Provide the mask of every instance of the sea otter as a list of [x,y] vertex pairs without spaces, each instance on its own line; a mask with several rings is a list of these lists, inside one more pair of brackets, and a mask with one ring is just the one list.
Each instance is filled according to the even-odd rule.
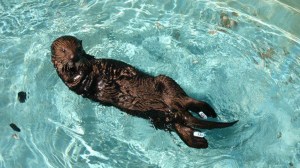
[[163,129],[176,132],[183,141],[189,146],[195,148],[208,148],[208,143],[198,129],[200,128],[207,129],[230,127],[238,121],[224,123],[226,122],[216,122],[198,119],[192,115],[189,111],[196,113],[201,112],[204,116],[213,117],[217,116],[213,108],[206,102],[196,100],[188,96],[180,86],[171,78],[164,75],[160,75],[155,77],[143,72],[124,62],[112,59],[97,59],[85,52],[82,45],[82,41],[73,36],[63,36],[55,39],[51,46],[52,62],[59,76],[69,89],[82,96],[105,105],[109,105],[114,106],[127,113],[150,120],[156,128]]

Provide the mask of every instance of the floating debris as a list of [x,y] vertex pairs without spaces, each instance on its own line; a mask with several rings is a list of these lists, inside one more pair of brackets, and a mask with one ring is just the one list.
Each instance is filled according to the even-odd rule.
[[269,49],[266,50],[268,51],[262,52],[259,53],[261,58],[265,59],[272,58],[275,53],[274,49],[273,48],[269,48]]
[[11,123],[10,126],[14,131],[20,132],[21,130],[18,126],[13,123]]
[[18,135],[17,134],[13,134],[12,137],[13,138],[17,140],[20,139]]
[[163,29],[165,27],[163,25],[158,22],[155,23],[155,28],[158,29]]
[[18,93],[18,99],[20,103],[24,103],[26,99],[27,94],[25,93],[27,92],[21,91]]
[[221,26],[224,27],[228,28],[232,28],[237,26],[237,22],[236,21],[231,19],[226,13],[221,13],[220,20],[221,18]]
[[282,133],[280,132],[278,132],[277,137],[279,140],[282,136]]
[[207,32],[211,35],[214,35],[218,33],[216,30],[210,30]]
[[180,38],[180,31],[177,29],[173,29],[172,32],[171,36],[176,40],[179,40]]
[[283,48],[284,55],[289,55],[290,53],[286,47]]
[[232,12],[232,15],[238,17],[240,15],[236,12]]

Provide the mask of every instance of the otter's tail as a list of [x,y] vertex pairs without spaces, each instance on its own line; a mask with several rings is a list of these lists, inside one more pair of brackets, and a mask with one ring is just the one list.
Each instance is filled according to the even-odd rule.
[[229,127],[231,126],[238,122],[238,120],[231,122],[220,122],[208,121],[195,119],[195,120],[193,119],[189,121],[188,121],[186,125],[191,127],[198,128],[206,129],[223,128]]
[[194,128],[210,129],[219,128],[223,128],[231,126],[238,122],[238,120],[231,122],[217,122],[204,120],[200,120],[196,118],[190,114],[188,113],[184,113],[183,118],[181,119],[183,119],[186,126]]

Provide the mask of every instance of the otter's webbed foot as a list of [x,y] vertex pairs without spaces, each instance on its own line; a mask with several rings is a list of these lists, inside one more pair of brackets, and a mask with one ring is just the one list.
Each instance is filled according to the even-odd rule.
[[184,143],[190,147],[197,148],[206,148],[208,147],[208,143],[206,139],[204,138],[204,134],[189,127],[184,126],[180,124],[176,123],[174,126],[176,131],[179,136],[184,142]]
[[193,98],[190,104],[189,102],[188,109],[189,110],[191,110],[193,112],[203,112],[207,117],[211,117],[216,118],[217,116],[217,115],[215,111],[208,103],[201,101],[193,100]]
[[81,72],[79,72],[75,74],[71,73],[71,74],[66,75],[65,80],[65,84],[69,87],[73,87],[79,84],[84,76],[85,75],[84,73],[80,71]]

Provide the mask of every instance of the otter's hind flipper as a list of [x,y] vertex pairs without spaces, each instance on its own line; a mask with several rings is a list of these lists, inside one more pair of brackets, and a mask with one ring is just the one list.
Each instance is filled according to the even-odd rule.
[[207,117],[211,117],[216,118],[217,116],[217,115],[214,109],[207,103],[202,101],[198,101],[194,99],[190,98],[189,97],[188,102],[189,102],[187,106],[188,110],[191,110],[193,112],[200,112],[202,111]]
[[176,123],[174,126],[176,131],[179,136],[185,143],[187,145],[194,148],[206,148],[208,147],[208,143],[206,139],[204,137],[196,135],[198,134],[196,133],[200,133],[199,132],[189,127],[184,126],[180,124]]

